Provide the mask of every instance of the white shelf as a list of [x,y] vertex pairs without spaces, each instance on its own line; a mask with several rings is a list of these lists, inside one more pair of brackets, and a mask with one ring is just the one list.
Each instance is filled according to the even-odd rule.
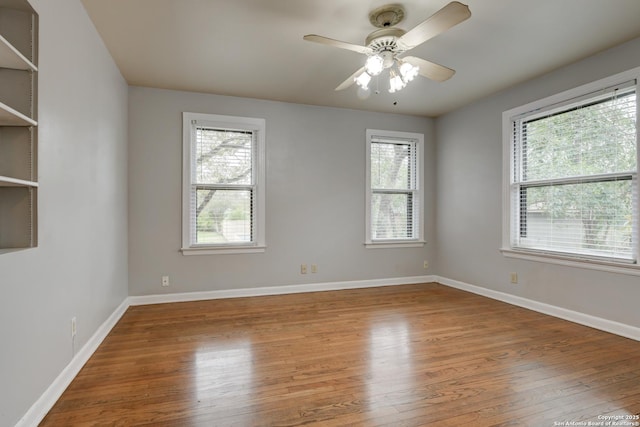
[[37,247],[37,210],[39,185],[37,179],[38,131],[37,125],[38,53],[38,16],[31,6],[28,0],[0,0],[0,254],[11,250]]
[[30,181],[9,177],[4,176],[0,176],[0,187],[30,187],[35,188],[39,186],[37,182]]
[[22,70],[26,70],[37,71],[37,67],[4,38],[0,34],[0,67]]
[[36,121],[21,113],[1,102],[0,103],[0,126],[38,126]]

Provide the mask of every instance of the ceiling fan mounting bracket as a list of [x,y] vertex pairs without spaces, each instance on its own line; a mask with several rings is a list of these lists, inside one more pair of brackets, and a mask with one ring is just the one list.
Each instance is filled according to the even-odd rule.
[[375,9],[369,13],[369,19],[372,25],[378,28],[388,28],[398,24],[404,19],[405,15],[404,8],[398,4],[388,4]]

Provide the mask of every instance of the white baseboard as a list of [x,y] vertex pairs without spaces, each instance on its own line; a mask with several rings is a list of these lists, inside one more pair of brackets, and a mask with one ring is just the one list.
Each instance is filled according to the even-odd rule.
[[618,335],[638,341],[640,341],[640,328],[606,319],[548,304],[501,292],[442,277],[436,276],[434,280],[441,284],[518,306],[583,325]]
[[82,348],[76,354],[69,363],[47,389],[20,420],[15,427],[28,427],[37,426],[47,414],[82,368],[126,311],[129,306],[128,297],[115,310],[96,331]]
[[303,284],[301,285],[289,285],[266,287],[247,288],[227,290],[149,295],[145,296],[129,296],[129,303],[131,306],[165,303],[194,301],[216,299],[289,294],[312,292],[366,288],[435,282],[437,276],[414,276],[408,277],[335,282]]

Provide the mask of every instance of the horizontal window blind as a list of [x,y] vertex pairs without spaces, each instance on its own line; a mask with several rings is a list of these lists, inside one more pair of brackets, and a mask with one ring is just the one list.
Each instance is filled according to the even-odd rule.
[[513,247],[605,258],[635,262],[637,251],[638,196],[637,173],[636,87],[634,81],[540,110],[519,116],[512,121],[512,157],[511,211],[512,228],[511,243]]
[[416,235],[416,159],[416,141],[374,137],[371,141],[370,151],[371,195],[371,235],[373,240],[399,240],[414,239]]
[[255,190],[254,167],[255,134],[251,131],[210,128],[195,124],[195,139],[192,146],[191,167],[191,204],[192,244],[197,245],[216,245],[245,244],[253,242],[254,228],[254,200]]

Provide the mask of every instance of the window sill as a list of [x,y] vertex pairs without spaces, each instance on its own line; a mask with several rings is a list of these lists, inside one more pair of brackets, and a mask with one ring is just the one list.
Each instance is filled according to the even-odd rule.
[[595,259],[575,257],[565,255],[537,252],[507,248],[501,248],[500,250],[505,257],[565,266],[579,268],[602,271],[606,272],[640,276],[640,266],[636,263],[627,263]]
[[365,247],[369,249],[375,249],[398,248],[408,248],[423,247],[427,243],[424,241],[402,241],[398,242],[386,241],[381,242],[369,242],[365,243]]
[[235,247],[231,246],[220,247],[204,246],[206,247],[201,247],[181,248],[180,250],[184,256],[203,255],[232,254],[262,253],[264,253],[266,249],[266,246],[239,246]]

